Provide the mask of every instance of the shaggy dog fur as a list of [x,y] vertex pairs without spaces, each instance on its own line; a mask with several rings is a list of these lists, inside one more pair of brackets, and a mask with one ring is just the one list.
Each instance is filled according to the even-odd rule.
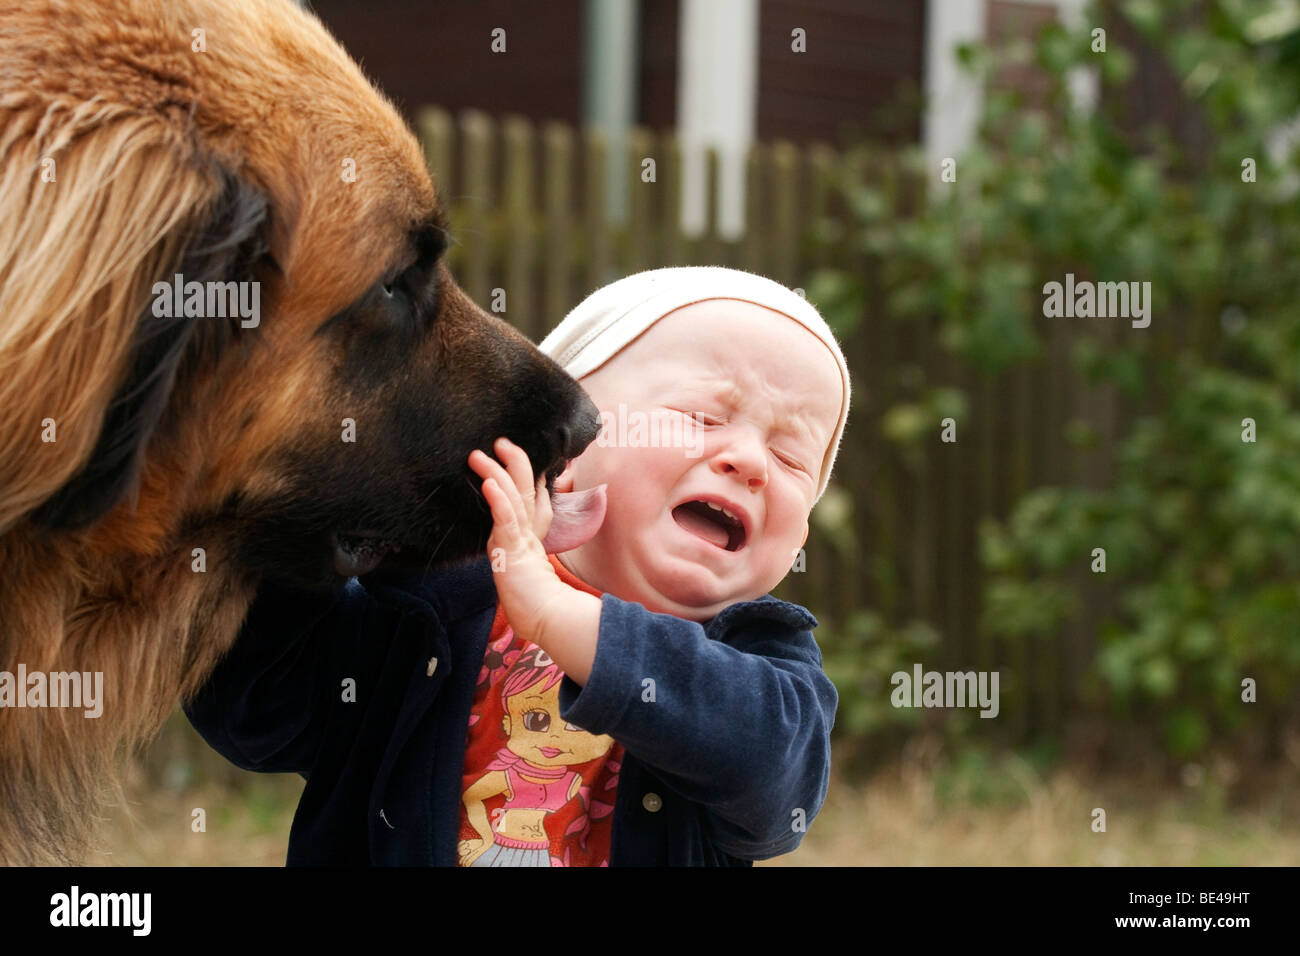
[[[323,586],[392,556],[419,568],[463,558],[484,549],[491,521],[466,464],[469,451],[505,433],[527,450],[537,471],[554,474],[596,434],[597,414],[576,384],[513,329],[470,304],[442,265],[446,229],[421,149],[401,119],[316,19],[285,0],[0,0],[0,672],[103,672],[103,715],[90,719],[78,708],[0,706],[0,863],[71,861],[84,855],[99,799],[112,790],[121,752],[147,741],[183,697],[194,693],[235,638],[259,583],[270,578]],[[259,282],[261,320],[160,314],[156,282]]]

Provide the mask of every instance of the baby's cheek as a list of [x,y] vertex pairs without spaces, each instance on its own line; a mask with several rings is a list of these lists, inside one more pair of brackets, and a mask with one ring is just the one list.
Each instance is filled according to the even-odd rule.
[[646,497],[656,493],[663,494],[682,471],[681,465],[665,455],[665,449],[629,448],[623,451],[614,474],[621,491],[626,494]]

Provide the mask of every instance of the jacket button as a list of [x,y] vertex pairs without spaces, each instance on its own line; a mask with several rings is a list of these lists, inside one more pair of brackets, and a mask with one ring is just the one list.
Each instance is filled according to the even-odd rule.
[[661,809],[663,803],[661,797],[655,793],[651,792],[645,794],[642,800],[642,804],[645,810],[652,813],[657,812]]
[[431,657],[428,662],[426,670],[426,675],[431,678],[434,674],[438,664],[438,659],[435,657]]

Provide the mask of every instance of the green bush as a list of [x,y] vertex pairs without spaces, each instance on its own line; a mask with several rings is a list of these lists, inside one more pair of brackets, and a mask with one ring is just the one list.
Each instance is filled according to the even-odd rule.
[[[1136,411],[1118,442],[1115,482],[1102,492],[1079,487],[1039,488],[1022,497],[1005,523],[988,523],[982,537],[984,626],[1007,641],[1052,639],[1089,596],[1078,592],[1079,571],[1090,568],[1093,548],[1106,549],[1106,571],[1091,578],[1116,593],[1115,610],[1104,622],[1090,679],[1097,707],[1110,715],[1157,722],[1172,755],[1191,756],[1253,715],[1293,714],[1300,680],[1300,267],[1300,162],[1278,134],[1300,116],[1300,17],[1296,4],[1226,0],[1193,4],[1144,0],[1113,5],[1166,59],[1212,135],[1205,155],[1183,155],[1164,131],[1122,132],[1105,107],[1086,113],[1071,103],[1066,76],[1075,67],[1099,66],[1102,85],[1114,94],[1132,71],[1135,58],[1112,38],[1105,54],[1090,51],[1089,26],[1074,33],[1052,26],[1024,53],[1053,78],[1047,110],[1027,110],[1012,96],[989,92],[979,142],[959,159],[957,183],[946,184],[928,170],[930,200],[906,215],[895,215],[860,178],[840,183],[855,220],[842,238],[876,266],[877,287],[848,270],[823,270],[808,289],[840,332],[849,332],[877,293],[894,321],[938,320],[943,344],[987,375],[1001,374],[1040,355],[1039,330],[1044,320],[1042,284],[1065,276],[1152,282],[1152,327],[1124,330],[1112,343],[1080,330],[1073,361],[1092,381],[1117,387]],[[849,732],[880,726],[879,702],[856,701],[852,681],[845,701]],[[887,411],[881,424],[895,439],[915,426],[917,405]],[[852,631],[831,637],[828,659],[868,649],[870,641]],[[963,53],[977,77],[987,79],[1004,59],[975,47]],[[1258,703],[1242,704],[1242,680],[1258,683]],[[1073,442],[1091,441],[1087,428],[1062,422]],[[1255,441],[1242,441],[1246,418],[1254,422]],[[1246,159],[1253,160],[1255,182],[1244,181]],[[929,404],[961,402],[935,393]]]
[[844,626],[822,639],[824,668],[842,697],[836,718],[836,732],[855,738],[864,738],[877,733],[901,729],[910,730],[918,726],[923,710],[912,708],[895,708],[890,705],[891,675],[901,670],[911,674],[914,662],[921,660],[938,644],[939,638],[933,628],[924,622],[914,622],[902,628],[891,628],[876,613],[861,611],[850,617]]

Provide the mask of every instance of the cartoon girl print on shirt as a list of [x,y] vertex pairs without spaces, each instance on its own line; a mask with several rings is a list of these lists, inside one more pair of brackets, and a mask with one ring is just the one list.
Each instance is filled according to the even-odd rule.
[[[584,764],[607,754],[614,742],[612,737],[591,734],[561,719],[558,696],[563,672],[543,650],[530,642],[511,664],[502,685],[502,729],[508,740],[489,764],[486,772],[466,788],[463,797],[469,822],[479,838],[459,841],[461,866],[552,866],[551,841],[545,829],[545,819],[578,795],[586,809],[589,787],[578,772],[567,768]],[[504,792],[508,800],[489,823],[486,800]],[[572,832],[588,825],[585,813],[568,829]]]

